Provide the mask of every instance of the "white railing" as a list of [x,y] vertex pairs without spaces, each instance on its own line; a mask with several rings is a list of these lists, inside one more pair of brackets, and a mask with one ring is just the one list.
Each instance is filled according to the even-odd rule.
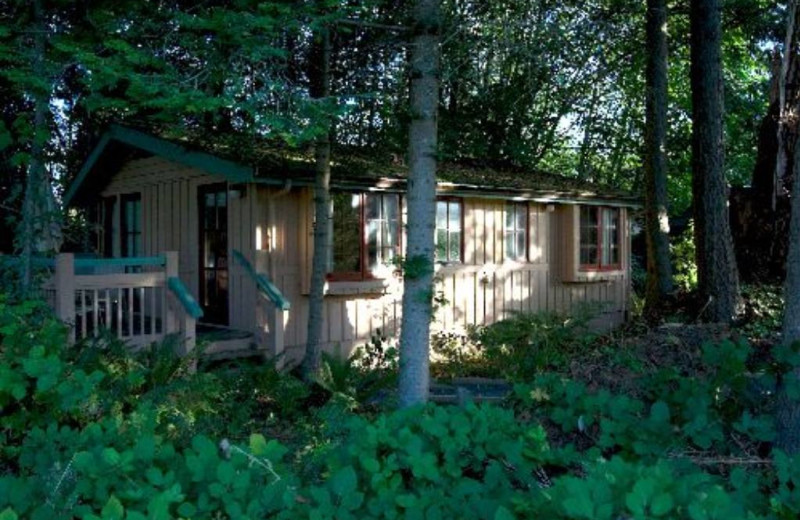
[[160,256],[152,257],[97,259],[81,259],[69,253],[58,254],[55,260],[55,274],[43,288],[44,293],[51,295],[56,315],[70,326],[70,342],[106,334],[112,334],[135,349],[159,341],[172,334],[180,334],[186,354],[195,346],[195,321],[203,312],[178,278],[178,253],[169,251]]

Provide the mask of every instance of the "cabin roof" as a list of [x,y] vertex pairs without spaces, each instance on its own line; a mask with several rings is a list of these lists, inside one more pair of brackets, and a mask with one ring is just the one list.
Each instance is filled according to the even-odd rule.
[[[191,141],[167,139],[128,127],[113,124],[101,138],[65,194],[64,203],[80,205],[90,201],[98,185],[105,185],[124,162],[138,156],[157,156],[222,177],[233,183],[251,183],[285,185],[289,182],[296,186],[312,185],[314,177],[314,156],[310,151],[266,147],[245,158],[233,147],[218,143],[202,147]],[[438,191],[443,194],[540,201],[615,205],[633,207],[641,206],[640,198],[625,192],[574,178],[509,166],[499,167],[476,162],[456,163],[440,161],[437,167]],[[337,148],[331,155],[331,185],[335,188],[367,189],[392,191],[405,189],[408,167],[396,157],[388,156],[383,161],[355,149]]]

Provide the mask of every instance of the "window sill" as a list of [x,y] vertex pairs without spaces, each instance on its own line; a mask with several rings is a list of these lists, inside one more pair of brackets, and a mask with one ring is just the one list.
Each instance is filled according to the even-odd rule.
[[619,269],[607,270],[577,270],[568,282],[583,283],[597,282],[613,280],[617,279],[625,275],[626,271],[620,268]]
[[386,280],[376,279],[375,280],[353,281],[330,281],[326,282],[324,290],[325,295],[335,296],[364,295],[380,296],[386,293],[389,284]]

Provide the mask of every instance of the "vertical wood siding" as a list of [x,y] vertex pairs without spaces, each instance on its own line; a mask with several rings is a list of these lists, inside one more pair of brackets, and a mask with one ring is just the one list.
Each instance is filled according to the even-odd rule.
[[[179,276],[193,295],[199,298],[199,219],[197,201],[198,187],[206,184],[224,182],[222,178],[157,157],[129,161],[117,174],[101,195],[108,196],[130,193],[140,193],[142,198],[142,233],[143,255],[147,256],[160,254],[168,250],[179,251]],[[255,253],[254,231],[259,215],[255,186],[246,186],[240,198],[228,197],[229,318],[230,327],[253,332],[256,327],[255,302],[255,288],[245,277],[242,267],[232,261],[231,250],[236,249],[252,260]]]
[[[489,324],[519,312],[568,311],[584,301],[597,304],[606,323],[621,322],[626,311],[630,280],[628,274],[629,236],[626,213],[623,209],[623,271],[589,283],[564,282],[568,255],[575,253],[567,243],[575,237],[569,206],[529,203],[528,262],[505,262],[503,245],[504,201],[475,198],[463,199],[464,263],[437,266],[436,291],[444,303],[437,306],[432,329],[463,331],[469,324]],[[301,357],[306,338],[308,287],[312,249],[312,203],[309,188],[294,188],[286,192],[278,188],[247,185],[239,198],[228,198],[229,250],[238,250],[272,279],[292,304],[285,335],[288,356]],[[166,250],[180,251],[180,277],[194,295],[199,295],[198,270],[199,263],[197,187],[222,179],[156,157],[131,161],[115,177],[103,194],[142,193],[144,255],[158,254]],[[391,338],[399,334],[402,282],[395,278],[387,281],[385,291],[377,293],[328,295],[324,308],[323,340],[331,352],[348,353],[353,346],[363,344],[376,334]],[[246,330],[258,331],[257,293],[240,266],[231,260],[229,267],[230,326]]]

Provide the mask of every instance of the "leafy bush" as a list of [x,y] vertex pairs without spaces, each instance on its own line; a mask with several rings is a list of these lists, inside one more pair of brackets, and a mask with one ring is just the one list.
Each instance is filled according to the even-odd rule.
[[534,472],[536,458],[548,448],[539,427],[521,427],[510,412],[499,408],[470,406],[462,409],[431,406],[404,410],[378,416],[374,421],[354,416],[347,425],[345,439],[338,448],[330,453],[323,481],[308,488],[308,499],[299,510],[298,517],[327,519],[368,518],[493,518],[503,507],[535,486]]
[[697,288],[698,278],[698,274],[696,262],[694,238],[694,225],[691,221],[686,229],[676,237],[672,237],[672,242],[670,247],[673,269],[673,278],[676,288],[684,292],[689,292],[693,291]]
[[739,325],[740,330],[751,340],[769,340],[775,338],[781,329],[784,307],[783,288],[779,286],[765,285],[743,285],[741,293],[743,304],[743,310]]
[[378,329],[367,344],[357,347],[349,358],[343,358],[323,353],[323,360],[318,383],[335,397],[346,401],[351,409],[355,409],[365,404],[374,404],[386,397],[386,393],[395,387],[398,375],[398,352],[381,333]]
[[437,332],[432,335],[430,344],[432,356],[430,368],[432,377],[439,379],[451,379],[461,377],[497,377],[501,375],[485,358],[483,349],[473,341],[469,335],[452,332]]
[[[11,305],[0,298],[0,519],[101,518],[119,519],[220,518],[492,518],[615,519],[619,518],[756,519],[794,519],[800,514],[800,460],[775,452],[767,459],[774,430],[772,419],[776,376],[800,366],[800,355],[794,346],[777,349],[773,358],[756,364],[747,343],[722,342],[704,345],[696,374],[667,367],[639,381],[641,389],[634,397],[592,387],[534,367],[538,375],[515,387],[514,410],[490,406],[440,407],[431,405],[369,416],[354,415],[337,399],[310,413],[304,406],[307,387],[267,366],[232,366],[187,377],[167,345],[138,357],[110,340],[65,350],[65,329],[38,304]],[[373,343],[358,371],[374,365],[396,370],[386,350]],[[299,424],[310,423],[310,437],[296,440],[285,434]],[[505,341],[534,342],[513,328],[496,334]],[[561,342],[574,349],[576,340],[553,335],[544,345],[553,349]],[[545,357],[542,366],[560,364]]]
[[596,337],[587,327],[590,317],[588,309],[569,317],[549,312],[537,313],[520,313],[509,319],[500,321],[488,326],[475,328],[470,334],[470,338],[483,350],[485,362],[497,373],[514,380],[527,380],[547,370],[555,370],[568,366],[571,359]]

